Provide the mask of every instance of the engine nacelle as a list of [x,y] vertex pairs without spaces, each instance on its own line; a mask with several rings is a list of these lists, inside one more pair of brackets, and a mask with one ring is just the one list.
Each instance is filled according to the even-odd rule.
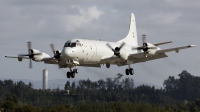
[[147,43],[148,47],[151,47],[149,48],[154,47],[156,48],[154,49],[155,48],[151,49],[148,49],[148,54],[154,55],[156,52],[156,51],[160,49],[161,48],[159,48],[156,46],[150,43]]
[[42,59],[49,58],[51,57],[47,54],[38,50],[34,49],[32,49],[33,53],[34,54],[41,53],[38,55],[34,55],[34,57],[32,59],[33,61],[40,62],[44,60]]

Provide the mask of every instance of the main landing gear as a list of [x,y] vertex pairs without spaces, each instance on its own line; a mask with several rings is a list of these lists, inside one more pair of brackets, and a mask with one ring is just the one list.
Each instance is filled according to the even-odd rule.
[[68,71],[66,75],[68,79],[69,78],[71,78],[69,77],[74,78],[76,73],[78,73],[78,69],[74,69],[72,70],[70,69],[69,73]]
[[130,67],[125,70],[126,75],[130,75],[128,74],[133,75],[134,73],[133,67],[132,69],[130,66],[130,65],[128,66]]

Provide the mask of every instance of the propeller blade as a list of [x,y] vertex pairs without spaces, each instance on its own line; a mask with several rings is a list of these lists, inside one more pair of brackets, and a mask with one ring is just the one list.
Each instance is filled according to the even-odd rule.
[[30,68],[32,68],[32,60],[30,58],[29,67]]
[[31,41],[27,42],[28,48],[29,51],[31,48],[31,42],[29,42]]
[[41,55],[43,53],[35,53],[32,55]]
[[143,61],[146,61],[146,52],[144,52],[143,59]]
[[116,51],[111,47],[109,43],[105,44],[114,52]]
[[19,57],[24,56],[29,56],[29,54],[20,54],[18,55]]
[[120,50],[125,44],[125,42],[123,42],[119,47]]
[[148,49],[157,49],[157,47],[151,46],[153,47],[148,47]]
[[56,53],[58,55],[62,54],[57,50]]
[[55,48],[53,43],[51,44],[50,45],[52,50],[54,54],[56,53]]

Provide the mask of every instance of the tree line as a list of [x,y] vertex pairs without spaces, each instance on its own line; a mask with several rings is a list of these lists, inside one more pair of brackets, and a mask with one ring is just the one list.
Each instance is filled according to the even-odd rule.
[[33,85],[30,81],[27,85],[23,81],[15,82],[8,80],[0,81],[0,103],[1,111],[19,111],[31,109],[29,110],[34,111],[175,111],[179,110],[184,111],[200,111],[200,77],[192,75],[186,71],[182,71],[176,79],[174,76],[169,76],[163,83],[163,88],[157,89],[153,86],[146,85],[142,85],[135,87],[133,79],[128,77],[122,80],[122,74],[117,74],[117,78],[108,78],[105,80],[100,79],[97,81],[91,81],[90,79],[84,80],[79,80],[78,83],[67,81],[65,85],[64,90],[58,90],[54,91],[50,90],[38,90],[33,88]]

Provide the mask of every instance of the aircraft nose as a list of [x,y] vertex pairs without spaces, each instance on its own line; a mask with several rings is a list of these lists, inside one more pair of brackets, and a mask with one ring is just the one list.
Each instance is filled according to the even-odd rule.
[[63,56],[67,58],[72,58],[74,55],[74,51],[71,49],[67,48],[63,48],[62,53],[61,52],[62,56]]

